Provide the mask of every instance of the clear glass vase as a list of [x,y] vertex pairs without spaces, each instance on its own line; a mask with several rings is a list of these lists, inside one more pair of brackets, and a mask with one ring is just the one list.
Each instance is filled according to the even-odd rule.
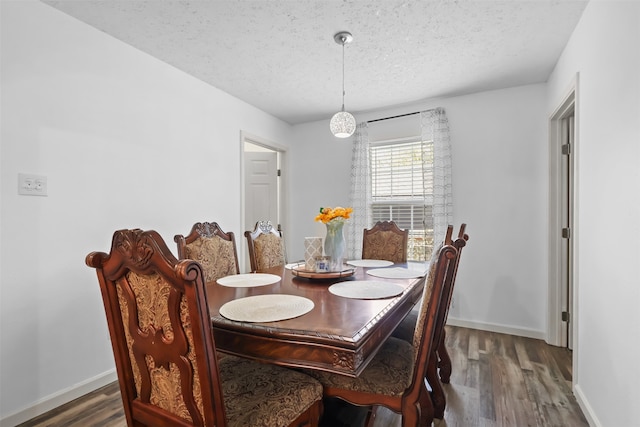
[[343,230],[344,222],[340,221],[331,221],[326,224],[327,232],[324,244],[325,255],[330,257],[330,270],[333,272],[338,271],[342,271],[345,249],[345,240]]

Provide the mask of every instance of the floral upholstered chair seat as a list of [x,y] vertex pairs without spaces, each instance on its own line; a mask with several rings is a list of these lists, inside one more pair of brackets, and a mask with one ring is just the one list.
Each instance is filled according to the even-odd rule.
[[412,345],[406,341],[394,338],[389,338],[382,347],[364,371],[356,378],[319,371],[305,371],[320,381],[323,385],[346,390],[389,396],[401,396],[410,385],[413,373],[415,354]]
[[228,427],[262,426],[267,427],[289,426],[296,418],[300,412],[308,409],[323,397],[322,386],[312,378],[302,373],[268,364],[261,364],[245,359],[228,355],[220,361],[220,372]]

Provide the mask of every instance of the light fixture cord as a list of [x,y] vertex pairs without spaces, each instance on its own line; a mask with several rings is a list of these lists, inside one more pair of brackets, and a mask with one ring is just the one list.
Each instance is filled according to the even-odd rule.
[[346,37],[343,36],[341,39],[342,41],[342,57],[343,55],[342,62],[342,112],[346,111],[345,110],[344,106],[345,90],[345,47]]

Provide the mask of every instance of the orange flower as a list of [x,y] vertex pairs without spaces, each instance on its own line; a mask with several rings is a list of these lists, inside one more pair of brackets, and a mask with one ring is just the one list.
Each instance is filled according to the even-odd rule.
[[320,213],[315,217],[315,221],[321,222],[325,224],[332,222],[346,222],[350,218],[350,214],[353,212],[353,208],[349,207],[348,208],[338,207],[333,208],[329,207],[320,207]]

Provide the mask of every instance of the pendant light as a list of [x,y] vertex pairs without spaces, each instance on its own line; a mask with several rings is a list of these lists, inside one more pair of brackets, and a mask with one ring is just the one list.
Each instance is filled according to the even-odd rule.
[[342,45],[342,52],[343,56],[342,61],[342,107],[341,111],[333,115],[330,122],[330,129],[334,136],[341,138],[346,138],[354,134],[356,123],[354,116],[350,113],[345,111],[344,104],[344,98],[345,94],[344,85],[344,45],[351,42],[354,39],[351,33],[344,31],[334,35],[334,39],[336,43]]

